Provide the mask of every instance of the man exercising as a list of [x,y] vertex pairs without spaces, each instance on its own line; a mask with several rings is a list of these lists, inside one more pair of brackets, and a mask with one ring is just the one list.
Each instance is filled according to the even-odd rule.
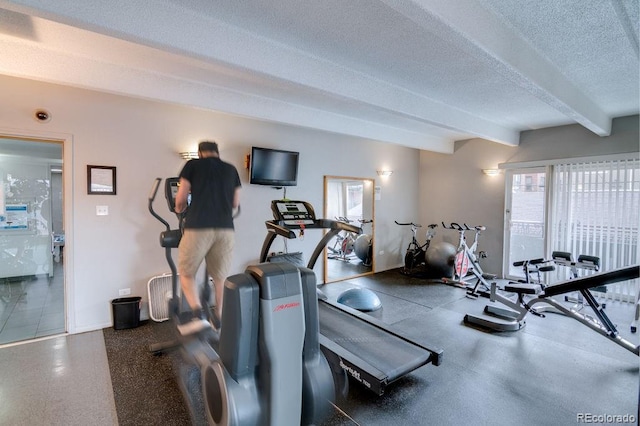
[[179,245],[178,268],[182,292],[193,313],[195,319],[205,318],[195,280],[195,275],[201,263],[205,260],[207,273],[213,279],[216,303],[214,319],[214,326],[219,327],[223,304],[223,288],[230,269],[235,241],[233,218],[234,211],[239,207],[239,195],[241,184],[237,170],[234,166],[220,159],[217,142],[204,141],[199,144],[198,149],[199,158],[188,161],[180,173],[179,189],[176,195],[176,212],[181,213],[187,209],[188,195],[191,194],[191,200],[185,217],[183,234]]

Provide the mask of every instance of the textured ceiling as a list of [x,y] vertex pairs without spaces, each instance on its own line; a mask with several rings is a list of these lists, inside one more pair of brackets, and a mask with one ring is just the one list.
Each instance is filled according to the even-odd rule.
[[0,73],[237,114],[260,119],[358,136],[438,152],[453,152],[453,141],[479,137],[507,145],[517,145],[522,130],[576,123],[603,137],[610,133],[612,118],[639,113],[639,63],[638,48],[639,16],[637,0],[251,0],[56,0],[0,0]]

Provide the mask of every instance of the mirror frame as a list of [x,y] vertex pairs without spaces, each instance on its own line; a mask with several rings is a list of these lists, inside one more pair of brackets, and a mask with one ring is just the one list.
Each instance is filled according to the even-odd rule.
[[[356,273],[353,275],[347,275],[338,279],[330,279],[328,273],[328,243],[323,250],[324,262],[323,281],[325,284],[363,276],[371,275],[375,273],[375,264],[376,260],[375,251],[375,179],[371,178],[344,176],[325,175],[323,180],[324,184],[323,199],[323,217],[329,219],[327,210],[328,184],[329,180],[360,181],[370,183],[371,193],[370,197],[371,203],[371,218],[373,221],[371,224],[372,246],[373,256],[370,271],[360,273]],[[363,203],[364,201],[364,193],[363,195]]]

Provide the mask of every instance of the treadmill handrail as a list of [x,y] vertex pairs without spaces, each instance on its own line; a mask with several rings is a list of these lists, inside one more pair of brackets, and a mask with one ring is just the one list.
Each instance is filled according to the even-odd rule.
[[[316,219],[310,224],[305,224],[303,225],[305,229],[336,229],[340,231],[345,231],[360,234],[362,233],[362,228],[356,225],[330,219]],[[292,232],[291,229],[301,229],[302,225],[291,225],[285,224],[285,221],[281,220],[271,220],[266,222],[267,228],[277,229],[281,229],[282,234],[281,235],[291,239],[295,237],[295,233],[290,234],[293,236],[287,236],[286,231]]]
[[268,230],[273,230],[276,234],[284,237],[290,239],[296,238],[295,233],[291,229],[276,221],[266,221],[265,224]]
[[362,234],[362,228],[347,223],[329,219],[315,219],[312,224],[296,225],[285,225],[284,221],[280,220],[272,220],[264,222],[268,231],[263,244],[260,257],[260,262],[266,262],[271,245],[278,235],[290,239],[296,238],[296,233],[291,229],[300,229],[304,226],[304,229],[327,229],[331,230],[318,242],[307,264],[307,268],[313,269],[318,258],[330,240],[341,231],[345,231],[358,234]]
[[351,232],[358,234],[362,234],[362,228],[355,225],[352,225],[348,223],[335,220],[327,219],[316,219],[320,224],[319,228],[326,228],[334,230]]

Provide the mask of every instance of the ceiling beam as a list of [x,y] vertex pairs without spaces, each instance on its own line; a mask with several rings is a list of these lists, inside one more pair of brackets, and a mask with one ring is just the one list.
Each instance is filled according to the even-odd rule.
[[[478,137],[513,146],[519,144],[519,132],[442,103],[337,64],[264,38],[204,15],[195,13],[169,0],[114,0],[107,2],[100,0],[61,0],[54,2],[43,0],[0,0],[0,6],[125,40],[255,74],[259,78],[275,79],[281,84],[290,84],[294,88],[305,88],[319,95],[324,95],[404,120],[413,120],[418,124],[438,127],[459,132],[471,137]],[[424,134],[423,149],[431,149],[428,137]],[[145,19],[139,18],[139,10],[154,11],[145,15]],[[339,122],[333,126],[329,120],[323,126],[341,128]],[[278,121],[288,120],[285,116],[272,118]],[[446,141],[441,140],[436,143],[441,147]],[[219,106],[223,112],[230,110]],[[276,103],[284,99],[273,99]],[[371,114],[373,125],[375,114]]]
[[[73,81],[72,86],[87,89],[99,89],[106,92],[206,109],[211,109],[263,120],[298,126],[396,144],[443,153],[453,153],[454,143],[443,138],[431,137],[425,134],[318,109],[293,104],[275,99],[181,77],[174,74],[151,73],[143,69],[136,69],[111,62],[104,62],[85,57],[50,51],[29,43],[11,42],[0,39],[0,48],[3,58],[0,67],[1,74],[56,83]],[[117,75],[109,85],[104,85],[104,75]],[[47,64],[47,73],[41,73],[42,64]]]
[[494,14],[485,8],[476,0],[380,0],[399,13],[421,26],[427,31],[434,31],[448,36],[447,40],[469,54],[483,61],[498,73],[544,102],[600,136],[608,136],[611,131],[611,119],[589,98],[557,69],[548,59],[540,54],[519,34],[506,25]]
[[[640,57],[640,52],[638,36],[638,16],[639,18],[638,2],[636,1],[629,2],[627,5],[630,7],[636,6],[633,11],[625,7],[625,3],[619,0],[610,0],[613,8],[629,41],[631,46],[635,53],[636,57]],[[634,15],[633,17],[629,15]]]

